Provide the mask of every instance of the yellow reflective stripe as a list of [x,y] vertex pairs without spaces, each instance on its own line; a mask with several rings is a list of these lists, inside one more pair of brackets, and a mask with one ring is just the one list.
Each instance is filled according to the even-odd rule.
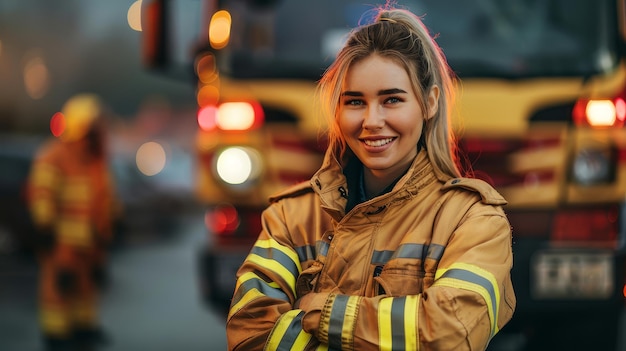
[[41,162],[36,162],[33,167],[31,178],[34,186],[39,187],[48,188],[52,188],[56,187],[58,176],[60,172],[56,167],[50,164]]
[[416,345],[416,351],[419,351],[420,347],[419,326],[419,314],[422,296],[422,294],[417,295],[416,312],[416,316],[415,325],[416,335],[415,339],[417,344]]
[[237,304],[242,297],[250,290],[256,290],[262,294],[270,298],[279,299],[288,302],[290,301],[289,297],[285,292],[281,290],[279,285],[274,282],[267,282],[259,277],[258,275],[253,272],[246,272],[239,277],[231,304]]
[[329,348],[333,349],[348,350],[353,350],[354,337],[353,333],[359,304],[362,297],[358,296],[336,295],[328,301],[332,301],[332,306],[328,320],[328,328],[326,337],[323,339],[328,340]]
[[270,238],[271,239],[259,240],[257,241],[254,246],[262,248],[271,248],[276,249],[280,251],[290,258],[298,268],[298,273],[302,271],[301,265],[297,253],[291,248],[283,245],[274,239]]
[[40,226],[44,226],[49,225],[53,222],[55,215],[55,209],[53,204],[51,198],[38,196],[33,200],[31,208],[34,223]]
[[232,306],[231,307],[229,312],[228,317],[229,318],[234,314],[240,310],[240,309],[251,301],[259,297],[265,296],[262,293],[255,289],[252,289],[244,294],[244,295],[237,303]]
[[419,344],[417,339],[418,337],[417,329],[418,306],[421,295],[410,295],[406,297],[404,316],[405,340],[406,350],[417,350]]
[[69,316],[67,312],[60,308],[53,308],[45,306],[42,310],[40,314],[40,320],[42,328],[45,333],[59,336],[60,335],[65,335],[69,333],[71,325]]
[[291,350],[297,351],[304,350],[307,345],[312,338],[312,335],[307,333],[306,332],[302,330],[298,335],[295,341]]
[[316,351],[328,351],[328,345],[324,344],[320,344],[316,349]]
[[274,260],[266,259],[260,256],[254,254],[250,254],[246,260],[250,262],[254,263],[262,267],[268,268],[284,279],[288,285],[294,295],[295,295],[295,288],[296,278],[289,270],[285,268]]
[[[237,282],[237,289],[246,282],[253,279],[260,279],[260,277],[256,274],[252,272],[246,272],[240,276]],[[264,280],[264,283],[273,288],[279,289],[280,288],[279,284],[278,284],[274,282],[265,282]]]
[[456,263],[447,268],[436,270],[434,286],[445,286],[472,291],[482,296],[485,301],[491,323],[491,338],[499,331],[497,323],[497,317],[499,313],[500,299],[499,289],[495,277],[492,273],[481,268],[467,263]]
[[57,222],[56,227],[59,241],[65,244],[77,246],[88,246],[92,245],[92,233],[90,224],[86,221],[63,218]]
[[304,312],[298,309],[299,310],[291,310],[282,315],[278,320],[270,334],[264,350],[293,350],[295,351],[304,350],[306,346],[313,336],[305,332],[301,328],[301,322]]
[[324,331],[320,330],[320,340],[327,341],[330,349],[345,350],[352,350],[354,342],[354,326],[355,326],[358,308],[362,297],[358,296],[351,296],[338,294],[330,296],[327,302],[331,306],[330,310],[330,314],[321,317],[323,318]]
[[391,351],[392,350],[419,350],[418,320],[419,306],[421,295],[409,295],[402,297],[394,297],[384,298],[379,301],[378,314],[379,346],[381,350]]
[[360,296],[350,296],[346,304],[344,319],[342,330],[342,350],[353,350],[354,338],[353,332],[357,317],[357,313],[361,298]]
[[88,206],[90,201],[92,201],[91,190],[90,183],[87,178],[81,177],[69,177],[64,184],[62,193],[60,194],[61,200],[67,203],[71,203],[73,206],[80,205]]
[[[256,264],[260,267],[264,267],[269,269],[274,272],[279,276],[283,278],[288,285],[294,295],[295,295],[295,286],[297,278],[302,269],[296,252],[282,245],[273,239],[268,239],[266,240],[258,240],[255,244],[251,253],[248,256],[246,260]],[[254,247],[257,247],[263,249],[273,249],[277,250],[283,254],[294,264],[297,270],[296,272],[290,270],[278,260],[267,258],[254,253]]]
[[378,312],[379,345],[381,351],[392,351],[392,324],[391,313],[393,301],[394,297],[387,297],[389,298],[384,298],[379,301]]

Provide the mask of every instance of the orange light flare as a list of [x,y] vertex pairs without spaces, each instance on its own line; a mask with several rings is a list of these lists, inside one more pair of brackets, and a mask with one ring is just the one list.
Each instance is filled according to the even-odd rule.
[[213,85],[205,85],[200,87],[197,93],[197,100],[198,106],[203,107],[210,105],[215,105],[219,102],[220,94],[219,89]]
[[232,20],[231,16],[229,12],[225,10],[220,10],[215,13],[212,17],[210,22],[208,31],[209,35],[209,41],[212,48],[217,49],[221,49],[227,46],[230,38],[230,35]]
[[206,53],[199,57],[196,61],[195,67],[196,73],[200,81],[204,84],[209,84],[213,82],[217,79],[219,75],[216,64],[215,57],[212,53]]

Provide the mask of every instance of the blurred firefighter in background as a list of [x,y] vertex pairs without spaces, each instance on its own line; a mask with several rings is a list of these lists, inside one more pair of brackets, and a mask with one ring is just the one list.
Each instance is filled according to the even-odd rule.
[[105,152],[104,107],[98,97],[88,94],[79,94],[69,99],[62,108],[64,128],[58,137],[43,145],[34,161],[29,181],[30,210],[38,232],[39,243],[40,277],[39,295],[41,328],[47,350],[88,350],[107,341],[98,319],[98,288],[106,270],[107,245],[112,241],[114,221],[119,210]]

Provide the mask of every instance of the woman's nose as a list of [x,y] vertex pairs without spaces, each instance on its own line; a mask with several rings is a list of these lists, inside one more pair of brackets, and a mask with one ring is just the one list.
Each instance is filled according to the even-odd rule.
[[385,121],[385,117],[383,111],[377,106],[373,106],[368,108],[363,118],[362,129],[381,129],[384,125]]

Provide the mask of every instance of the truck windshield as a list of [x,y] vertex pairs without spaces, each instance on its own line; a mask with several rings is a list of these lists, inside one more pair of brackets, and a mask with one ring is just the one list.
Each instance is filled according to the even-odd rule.
[[[451,66],[459,77],[494,77],[513,78],[557,76],[588,76],[612,70],[618,63],[618,25],[615,18],[617,1],[608,0],[418,0],[414,1],[398,1],[396,5],[407,8],[423,17],[424,22],[442,48]],[[350,28],[372,21],[374,5],[364,5],[368,1],[334,0],[294,1],[260,1],[233,0],[223,2],[232,17],[231,41],[224,51],[223,70],[236,78],[319,78],[324,69],[331,63]]]

